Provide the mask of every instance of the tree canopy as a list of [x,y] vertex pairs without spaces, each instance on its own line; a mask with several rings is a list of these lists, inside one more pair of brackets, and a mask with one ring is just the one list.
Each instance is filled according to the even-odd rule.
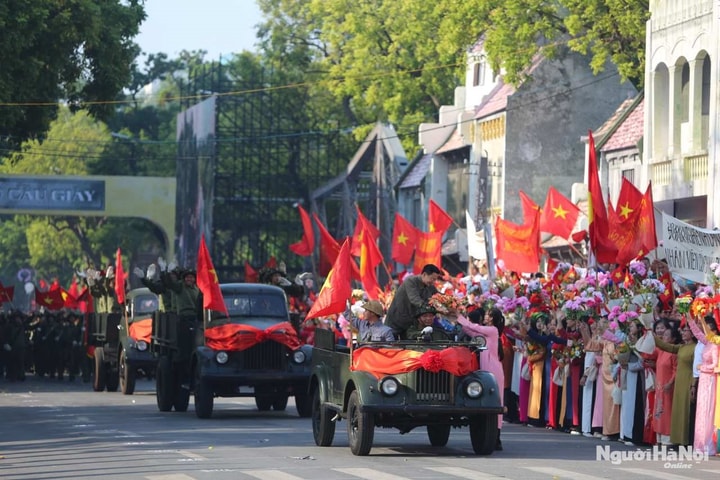
[[93,116],[106,119],[114,110],[113,98],[129,83],[131,65],[140,51],[133,41],[145,16],[143,0],[111,0],[99,2],[94,0],[76,0],[59,2],[55,0],[4,0],[0,5],[0,110],[0,136],[6,138],[14,148],[26,139],[43,135],[57,113],[59,100],[74,108],[84,106]]
[[[265,52],[303,53],[313,58],[312,70],[322,74],[320,81],[325,88],[344,101],[348,123],[355,127],[380,120],[394,123],[414,140],[418,123],[434,120],[439,106],[451,103],[454,87],[464,83],[465,53],[481,38],[495,71],[502,71],[507,82],[519,83],[534,56],[540,53],[552,58],[560,45],[590,56],[591,66],[597,74],[611,61],[616,65],[623,80],[630,80],[638,87],[643,84],[645,23],[649,16],[647,0],[470,0],[459,2],[452,0],[376,0],[372,1],[342,0],[257,0],[266,18],[258,33]],[[364,136],[368,129],[359,129],[358,137]],[[414,142],[404,141],[406,148]]]

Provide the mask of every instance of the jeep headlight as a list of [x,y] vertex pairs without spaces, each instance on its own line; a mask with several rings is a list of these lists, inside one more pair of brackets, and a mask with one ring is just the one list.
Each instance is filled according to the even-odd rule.
[[475,380],[470,380],[465,386],[465,391],[467,396],[474,399],[479,397],[482,393],[483,389],[482,385],[479,381]]
[[471,342],[472,344],[482,348],[486,347],[487,342],[485,337],[483,336],[477,336],[472,338]]
[[138,342],[137,340],[135,347],[140,351],[146,351],[148,347],[148,346],[147,342],[143,341],[144,340],[139,340]]
[[399,383],[397,379],[393,377],[386,377],[381,380],[380,385],[380,389],[383,394],[387,396],[394,396],[398,392],[399,388]]
[[297,364],[301,364],[305,362],[306,358],[306,357],[305,353],[301,350],[297,350],[293,352],[292,357],[293,362]]
[[217,353],[215,357],[217,362],[220,364],[225,364],[227,363],[229,358],[227,353],[225,351],[221,351]]

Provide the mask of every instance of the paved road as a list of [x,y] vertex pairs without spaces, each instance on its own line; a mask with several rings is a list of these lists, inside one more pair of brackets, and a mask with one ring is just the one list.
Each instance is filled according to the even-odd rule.
[[634,460],[614,465],[608,460],[596,461],[596,447],[607,447],[613,452],[637,452],[637,448],[539,429],[507,424],[503,430],[504,450],[489,457],[478,457],[473,454],[467,430],[454,430],[446,448],[430,448],[425,431],[418,430],[403,436],[392,430],[378,430],[370,457],[355,457],[349,452],[344,422],[339,424],[332,447],[320,448],[313,443],[310,420],[298,418],[291,400],[285,412],[257,412],[252,398],[219,399],[212,419],[196,419],[191,405],[187,413],[160,413],[156,408],[153,385],[146,381],[138,382],[139,392],[130,397],[117,393],[94,393],[88,384],[29,379],[25,383],[10,383],[0,380],[0,478],[25,480],[60,479],[220,480],[241,479],[294,480],[379,480],[430,479],[589,480],[626,478],[671,480],[720,479],[720,458],[678,462]]

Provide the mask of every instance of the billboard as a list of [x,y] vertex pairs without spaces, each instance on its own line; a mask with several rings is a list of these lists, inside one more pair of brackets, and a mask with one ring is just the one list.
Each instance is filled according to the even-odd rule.
[[178,156],[177,161],[177,189],[176,232],[177,244],[176,248],[178,264],[182,267],[195,268],[200,238],[204,234],[209,248],[211,240],[214,182],[216,123],[216,97],[213,96],[179,113],[177,119]]

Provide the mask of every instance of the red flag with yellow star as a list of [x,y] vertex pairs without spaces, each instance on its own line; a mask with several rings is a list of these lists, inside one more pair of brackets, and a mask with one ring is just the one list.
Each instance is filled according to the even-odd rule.
[[197,285],[203,295],[203,308],[220,312],[229,317],[229,313],[221,291],[217,275],[215,270],[203,235],[200,242],[197,260],[197,274],[196,279]]
[[519,190],[519,195],[521,202],[523,213],[523,225],[528,226],[532,224],[536,219],[536,215],[540,212],[540,208],[523,190]]
[[365,230],[370,234],[372,239],[375,240],[380,237],[380,231],[362,212],[358,206],[356,206],[357,214],[358,215],[356,224],[352,239],[351,255],[357,257],[361,257],[361,250],[364,239],[363,238]]
[[440,232],[442,234],[444,234],[454,222],[452,217],[436,203],[431,199],[429,200],[428,215],[428,233]]
[[401,264],[406,265],[410,264],[413,254],[415,250],[419,232],[411,223],[396,212],[395,217],[392,241],[391,258],[395,261]]
[[640,237],[638,229],[638,223],[642,210],[643,194],[627,179],[623,177],[620,193],[614,209],[609,211],[609,239],[617,249],[616,263],[624,265],[645,252],[640,242]]
[[551,186],[547,193],[544,207],[541,212],[540,221],[540,231],[550,233],[566,239],[570,236],[575,225],[580,212],[579,208],[557,190]]
[[63,298],[61,290],[59,288],[54,290],[50,290],[46,292],[42,292],[37,289],[35,291],[35,300],[38,308],[42,306],[49,310],[59,310],[63,308],[65,302]]
[[332,267],[326,278],[318,297],[312,306],[305,319],[309,319],[345,312],[347,301],[351,298],[352,292],[352,266],[353,262],[351,258],[349,240],[346,239],[336,257]]
[[603,197],[598,171],[597,154],[593,137],[592,132],[589,130],[588,180],[588,218],[589,222],[588,229],[591,248],[598,262],[603,263],[614,263],[617,253],[612,242],[608,240],[609,230],[608,214]]
[[661,277],[660,280],[665,287],[665,291],[661,294],[658,295],[658,297],[661,302],[663,306],[663,311],[671,311],[675,298],[672,275],[668,269]]

